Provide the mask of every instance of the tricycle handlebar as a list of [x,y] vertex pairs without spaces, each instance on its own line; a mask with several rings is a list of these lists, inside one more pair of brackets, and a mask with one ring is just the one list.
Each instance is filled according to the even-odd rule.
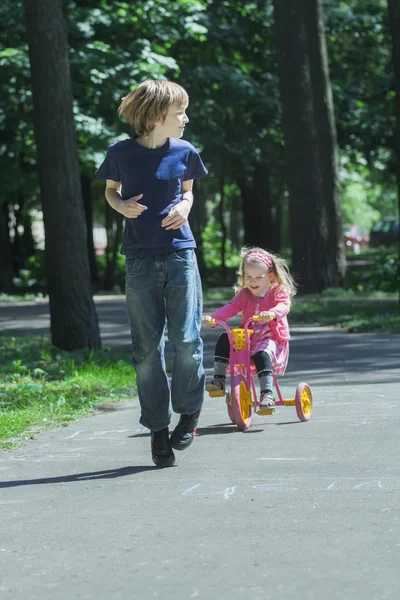
[[[217,326],[222,325],[225,329],[230,330],[229,326],[225,323],[227,322],[218,319],[212,318],[209,322],[213,327]],[[254,315],[248,319],[245,323],[243,327],[246,331],[251,321],[260,321],[260,316],[258,315]]]

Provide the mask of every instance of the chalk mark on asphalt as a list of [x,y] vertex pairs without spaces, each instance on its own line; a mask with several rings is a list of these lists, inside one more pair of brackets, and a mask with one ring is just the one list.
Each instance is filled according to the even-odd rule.
[[201,486],[200,482],[199,484],[197,484],[188,489],[184,492],[183,493],[182,495],[184,496],[188,494],[193,490]]
[[353,487],[353,490],[358,489],[364,486],[369,485],[374,485],[374,484],[378,487],[382,489],[383,487],[381,481],[366,481],[368,482],[364,482]]

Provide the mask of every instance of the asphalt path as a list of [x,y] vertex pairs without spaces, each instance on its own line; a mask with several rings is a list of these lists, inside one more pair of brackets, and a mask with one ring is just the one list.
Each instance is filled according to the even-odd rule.
[[[309,381],[315,399],[311,421],[299,423],[294,407],[280,407],[272,417],[254,417],[250,430],[242,434],[229,422],[224,401],[206,397],[197,437],[192,447],[177,455],[177,467],[158,471],[151,463],[149,433],[138,424],[139,412],[137,399],[105,407],[95,415],[41,435],[17,450],[0,453],[0,598],[27,599],[183,599],[200,598],[317,600],[400,599],[400,493],[399,438],[400,400],[399,335],[348,334],[329,328],[293,327],[288,372],[281,380],[282,393],[291,398],[299,381]],[[47,304],[0,307],[0,326],[5,329],[48,334]],[[123,300],[97,300],[103,343],[129,345],[129,334]],[[204,330],[207,372],[211,369],[213,348],[218,330]]]

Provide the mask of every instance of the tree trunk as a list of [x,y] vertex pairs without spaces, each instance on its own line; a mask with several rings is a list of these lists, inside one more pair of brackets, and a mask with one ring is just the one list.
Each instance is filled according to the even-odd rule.
[[0,293],[11,294],[13,291],[13,273],[11,261],[11,249],[9,237],[9,222],[8,224],[9,216],[8,205],[6,202],[0,205]]
[[272,250],[274,246],[274,222],[272,214],[272,208],[269,178],[269,169],[267,163],[257,163],[254,168],[251,184],[249,184],[246,178],[242,177],[238,182],[242,195],[243,222],[244,230],[244,243],[248,246],[257,246],[266,249]]
[[107,291],[111,291],[115,287],[117,280],[117,262],[118,254],[121,243],[123,231],[123,225],[124,221],[122,216],[112,209],[107,203],[108,210],[111,212],[111,232],[109,228],[107,233],[106,264],[106,268],[104,278],[104,289]]
[[319,38],[323,33],[322,25],[318,22],[312,26],[311,22],[320,12],[319,0],[274,0],[274,8],[280,89],[283,117],[289,198],[290,232],[293,261],[292,268],[297,278],[301,292],[319,292],[328,287],[343,285],[344,261],[343,246],[337,230],[340,225],[339,198],[337,184],[337,170],[332,108],[329,99],[330,95],[327,68],[322,55],[324,44]]
[[73,350],[87,347],[100,348],[100,336],[96,312],[91,293],[90,277],[87,250],[87,237],[83,205],[81,195],[80,176],[74,123],[66,27],[62,10],[63,0],[25,0],[26,23],[31,67],[35,133],[46,242],[46,260],[50,306],[52,343],[63,350]]
[[239,252],[242,245],[242,208],[240,202],[240,198],[236,194],[231,197],[231,205],[229,227],[229,237],[231,241],[232,247],[233,252]]
[[105,251],[106,262],[104,275],[103,286],[104,290],[111,291],[116,284],[117,277],[117,264],[118,252],[121,244],[124,220],[122,215],[113,210],[107,202],[105,202],[105,224],[107,240],[107,245]]
[[21,189],[17,194],[18,198],[17,201],[18,209],[14,209],[15,224],[14,228],[15,232],[12,247],[12,265],[14,272],[18,275],[19,271],[27,268],[27,259],[35,253],[34,241],[32,231],[32,219],[26,207],[24,192]]
[[16,274],[18,276],[20,270],[24,268],[22,242],[20,230],[23,220],[24,202],[25,200],[23,192],[20,190],[17,194],[17,202],[14,206],[14,216],[15,220],[14,231],[14,236],[11,248],[12,258],[12,264],[13,270]]
[[201,279],[204,285],[207,278],[207,268],[204,260],[203,241],[203,233],[206,221],[205,200],[205,183],[201,178],[193,181],[193,188],[194,200],[189,219],[190,226],[197,245],[196,253]]
[[32,231],[32,219],[30,214],[28,210],[25,210],[22,217],[22,223],[24,231],[23,230],[22,239],[23,256],[24,266],[26,266],[27,259],[35,254],[35,244]]
[[343,285],[346,266],[343,237],[343,230],[338,169],[337,139],[333,101],[322,12],[321,0],[305,0],[306,9],[304,12],[307,35],[313,99],[322,184],[323,199],[326,205],[326,213],[328,221],[328,267],[330,271],[330,279],[334,285]]
[[224,216],[225,208],[225,170],[224,157],[222,154],[221,161],[221,165],[219,183],[220,203],[219,201],[218,211],[219,223],[221,230],[222,234],[221,243],[221,273],[222,285],[225,285],[226,279],[226,251],[227,229],[225,222]]
[[388,10],[389,24],[392,41],[392,49],[393,63],[395,75],[395,88],[396,98],[395,102],[396,118],[396,141],[395,143],[397,187],[398,199],[398,210],[400,216],[400,0],[388,0]]
[[282,238],[283,216],[283,199],[282,194],[277,196],[278,200],[275,210],[275,218],[273,244],[271,247],[271,249],[279,253],[282,248]]
[[255,204],[258,205],[259,214],[261,217],[258,227],[258,234],[259,242],[255,245],[272,250],[277,250],[275,242],[276,236],[276,227],[273,215],[273,207],[270,180],[270,170],[267,163],[255,164],[253,195]]
[[91,180],[89,176],[81,173],[81,184],[83,204],[85,213],[87,236],[87,243],[89,267],[92,285],[99,286],[99,281],[93,235],[93,212],[92,207],[91,184]]

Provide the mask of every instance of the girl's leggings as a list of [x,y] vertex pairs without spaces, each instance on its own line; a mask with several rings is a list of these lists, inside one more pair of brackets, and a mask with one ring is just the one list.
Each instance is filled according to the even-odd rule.
[[[272,391],[273,387],[273,379],[272,374],[274,371],[270,357],[268,353],[264,351],[260,351],[251,356],[255,365],[260,382],[261,392],[268,390],[268,391]],[[230,350],[229,338],[227,333],[222,333],[218,339],[215,350],[214,359],[215,363],[219,363],[218,366],[222,366],[221,362],[227,366],[229,362]]]

